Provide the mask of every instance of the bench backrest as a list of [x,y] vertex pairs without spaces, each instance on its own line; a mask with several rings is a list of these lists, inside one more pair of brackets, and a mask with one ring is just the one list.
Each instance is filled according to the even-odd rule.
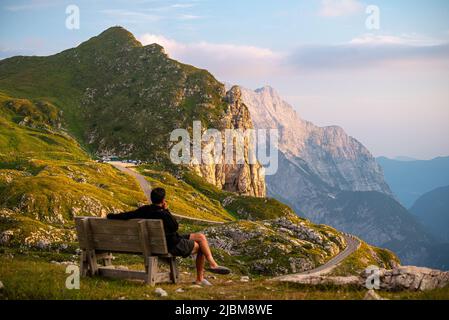
[[80,248],[84,250],[91,250],[108,251],[126,253],[140,253],[150,255],[168,254],[164,229],[162,220],[151,220],[147,219],[141,220],[110,220],[102,218],[92,217],[75,217],[75,222]]

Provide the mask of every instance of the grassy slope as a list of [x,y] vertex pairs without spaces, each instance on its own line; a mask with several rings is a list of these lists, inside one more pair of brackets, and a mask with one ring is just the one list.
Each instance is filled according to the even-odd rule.
[[[28,252],[20,253],[2,252],[0,256],[0,277],[5,287],[0,293],[0,299],[138,299],[150,300],[161,299],[154,293],[154,289],[141,283],[123,280],[114,280],[96,277],[92,278],[81,278],[81,290],[68,290],[65,286],[66,277],[65,266],[53,263],[49,261],[68,261],[74,257],[61,254],[44,254],[40,252]],[[366,293],[366,289],[347,288],[324,286],[317,287],[273,282],[263,277],[252,278],[250,282],[239,282],[240,275],[222,276],[209,280],[216,285],[199,289],[190,287],[194,272],[193,267],[187,268],[182,267],[181,283],[176,285],[170,284],[163,284],[157,285],[168,292],[169,296],[163,299],[200,299],[211,300],[234,299],[275,299],[282,300],[291,299],[295,300],[310,299],[362,299]],[[380,292],[381,296],[391,299],[427,299],[432,300],[449,299],[449,287],[423,292]],[[139,259],[129,260],[123,260],[119,259],[118,263],[128,266],[133,269],[141,267]],[[179,288],[184,288],[184,293],[174,292]]]
[[[133,179],[108,165],[92,162],[76,141],[63,131],[51,126],[54,114],[52,109],[45,108],[39,109],[35,101],[14,99],[2,94],[0,100],[0,208],[4,208],[0,214],[0,233],[7,230],[13,233],[9,244],[19,245],[34,234],[41,233],[41,238],[50,238],[51,243],[62,242],[73,238],[73,232],[67,229],[72,224],[73,215],[103,215],[109,212],[132,208],[145,201],[145,197]],[[64,236],[53,238],[47,235],[53,226]],[[35,119],[26,125],[22,125],[25,118]],[[30,240],[29,245],[34,246],[39,242]]]
[[200,192],[184,181],[177,179],[172,175],[165,171],[154,170],[149,167],[141,167],[140,172],[146,176],[153,188],[162,187],[166,189],[168,196],[168,201],[170,205],[170,209],[173,213],[177,213],[181,215],[186,216],[214,221],[220,221],[222,222],[236,220],[233,216],[223,208],[219,201],[208,197]]
[[389,269],[393,268],[395,264],[399,264],[400,262],[398,258],[390,251],[386,249],[374,247],[362,242],[360,248],[346,259],[332,271],[332,275],[358,275],[365,270],[366,267],[373,265],[383,268]]
[[114,27],[83,43],[79,46],[48,57],[15,57],[0,61],[0,91],[9,96],[35,100],[44,100],[62,111],[69,132],[88,150],[96,153],[110,152],[158,162],[167,160],[167,149],[170,142],[168,133],[177,128],[191,128],[193,120],[201,120],[204,126],[217,128],[221,128],[225,105],[222,99],[223,86],[209,72],[180,63],[167,57],[160,46],[152,45],[144,47],[127,31],[118,27]]

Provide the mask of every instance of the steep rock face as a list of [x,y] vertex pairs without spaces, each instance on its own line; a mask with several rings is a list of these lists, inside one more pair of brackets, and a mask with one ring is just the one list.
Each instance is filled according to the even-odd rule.
[[[249,159],[254,151],[249,142],[246,138],[243,147],[243,155],[245,160],[243,164],[233,163],[231,164],[225,163],[225,148],[223,148],[220,158],[220,164],[213,164],[193,165],[195,172],[209,182],[222,189],[244,195],[259,197],[266,197],[264,169],[259,163],[250,163]],[[241,89],[237,86],[233,86],[226,94],[225,100],[227,104],[227,112],[223,119],[223,127],[229,129],[238,129],[245,130],[253,128],[251,117],[247,107],[242,101],[241,96]],[[203,145],[203,148],[214,144],[215,140],[211,140]],[[224,132],[222,132],[222,139],[227,143]],[[236,146],[234,145],[233,151],[236,152]]]
[[276,128],[280,129],[279,154],[279,167],[277,173],[266,178],[268,194],[292,206],[297,213],[308,218],[316,223],[328,224],[343,231],[351,233],[374,245],[385,247],[396,252],[404,263],[441,268],[445,268],[443,256],[438,263],[429,255],[432,250],[432,239],[412,216],[394,199],[389,187],[384,180],[382,170],[368,150],[354,138],[350,137],[340,128],[335,126],[320,128],[300,118],[289,104],[283,101],[272,88],[266,87],[255,91],[243,90],[242,96],[250,111],[256,128]]
[[278,93],[272,87],[264,87],[254,91],[242,88],[242,99],[249,109],[256,128],[279,128],[279,148],[289,160],[296,163],[299,157],[309,165],[309,169],[323,181],[330,186],[341,190],[364,191],[377,191],[392,195],[391,191],[384,180],[382,170],[368,150],[359,142],[346,134],[342,128],[336,126],[324,127],[319,127],[299,117],[293,107],[281,99]]

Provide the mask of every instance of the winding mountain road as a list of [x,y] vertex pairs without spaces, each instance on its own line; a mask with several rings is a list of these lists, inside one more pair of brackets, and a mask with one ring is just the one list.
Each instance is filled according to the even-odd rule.
[[[358,249],[360,245],[360,241],[352,235],[347,234],[343,234],[347,244],[346,248],[327,262],[319,267],[300,273],[293,274],[272,278],[275,280],[291,282],[295,282],[295,280],[308,276],[318,276],[329,273],[331,271],[346,258]],[[133,169],[134,165],[121,162],[107,162],[119,170],[130,175],[136,179],[147,198],[150,202],[151,187],[150,183],[145,178],[145,177]],[[177,218],[209,224],[222,224],[225,222],[220,222],[184,216],[175,213],[171,213]]]
[[[151,202],[150,198],[151,192],[151,186],[144,176],[139,173],[133,169],[134,165],[126,163],[113,161],[109,162],[108,163],[116,168],[121,171],[134,177],[138,182],[148,201]],[[208,224],[223,224],[224,222],[201,219],[181,215],[172,212],[172,215],[180,219],[203,223]]]
[[343,234],[347,244],[346,248],[327,262],[324,264],[318,267],[304,272],[287,275],[281,276],[272,279],[275,280],[289,282],[296,282],[310,276],[320,276],[326,274],[330,272],[341,263],[345,259],[359,248],[361,244],[359,240],[355,237],[351,235],[347,234]]

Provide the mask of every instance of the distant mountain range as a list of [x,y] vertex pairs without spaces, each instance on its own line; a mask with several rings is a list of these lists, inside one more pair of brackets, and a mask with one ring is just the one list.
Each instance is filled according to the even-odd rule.
[[406,156],[398,156],[396,157],[392,160],[403,161],[416,161],[420,159],[418,159]]
[[431,231],[433,235],[442,241],[449,243],[449,186],[437,188],[421,196],[413,205],[410,210],[418,219],[419,221]]
[[279,168],[277,174],[266,177],[268,194],[292,206],[297,213],[306,217],[317,223],[323,223],[356,235],[370,243],[394,250],[405,264],[428,265],[445,267],[445,264],[438,265],[430,254],[435,243],[434,239],[420,223],[396,199],[384,177],[382,169],[371,154],[360,142],[346,134],[342,128],[336,126],[320,127],[302,119],[289,104],[285,102],[272,87],[264,87],[256,90],[242,89],[243,100],[250,110],[255,128],[276,128],[280,129]]
[[437,188],[449,185],[449,157],[440,157],[430,160],[401,161],[391,159],[384,157],[380,157],[376,159],[383,169],[386,180],[395,195],[406,208],[410,208],[420,196]]

